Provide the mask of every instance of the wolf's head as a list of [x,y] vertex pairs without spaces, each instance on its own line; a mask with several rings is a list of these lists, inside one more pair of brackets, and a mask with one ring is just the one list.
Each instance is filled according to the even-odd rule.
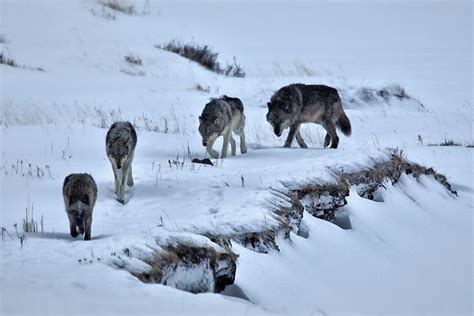
[[221,125],[222,125],[218,117],[212,117],[200,116],[199,119],[200,123],[199,127],[199,131],[202,137],[202,143],[205,148],[208,144],[212,144],[219,135],[221,131]]
[[110,160],[116,167],[117,169],[121,169],[121,168],[125,162],[130,157],[131,151],[130,139],[117,139],[107,144],[107,153]]
[[267,103],[268,108],[268,112],[266,116],[267,121],[272,125],[274,132],[276,136],[280,137],[284,129],[289,127],[294,117],[295,112],[291,105],[291,104],[280,103],[277,101],[272,101]]
[[80,196],[82,197],[73,196],[69,198],[69,206],[67,210],[67,213],[74,217],[78,226],[80,227],[84,226],[82,224],[84,220],[85,215],[90,213],[91,211],[90,203],[89,198],[87,195]]
[[290,86],[283,88],[279,90],[272,96],[271,100],[267,104],[268,108],[268,112],[266,116],[267,121],[273,126],[274,132],[278,137],[282,134],[283,130],[290,126],[292,122],[298,114],[300,106],[301,100],[301,96],[299,92],[295,89]]

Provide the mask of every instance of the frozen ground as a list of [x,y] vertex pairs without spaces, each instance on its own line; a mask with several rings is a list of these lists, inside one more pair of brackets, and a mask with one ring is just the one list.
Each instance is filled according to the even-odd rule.
[[[257,314],[274,313],[297,314],[472,314],[473,287],[472,259],[473,239],[473,149],[464,146],[474,144],[472,129],[472,3],[468,2],[317,2],[176,2],[134,1],[138,14],[131,16],[102,8],[96,1],[14,1],[1,2],[2,19],[0,29],[2,52],[21,65],[44,68],[44,72],[1,65],[1,200],[0,225],[13,235],[13,241],[5,233],[0,250],[0,309],[3,314],[126,314]],[[381,158],[386,147],[402,148],[409,159],[443,172],[459,194],[455,198],[430,178],[422,178],[419,182],[409,177],[382,192],[383,202],[366,201],[352,192],[342,212],[351,220],[352,230],[345,230],[305,214],[304,221],[310,232],[307,239],[292,235],[292,242],[279,240],[280,253],[259,254],[234,243],[233,251],[239,254],[235,285],[226,292],[238,298],[217,294],[191,294],[161,285],[144,284],[125,271],[112,268],[109,264],[125,248],[156,247],[155,238],[176,232],[205,233],[230,233],[265,229],[277,224],[268,208],[269,187],[280,187],[280,181],[291,181],[296,184],[329,179],[329,168],[349,170],[371,165],[373,158]],[[347,98],[356,97],[358,102],[344,104],[354,130],[350,139],[342,136],[339,150],[321,149],[323,134],[321,126],[304,127],[303,135],[312,149],[281,149],[284,138],[277,139],[265,119],[267,101],[275,89],[292,82],[324,83],[336,86]],[[197,132],[198,116],[208,99],[225,93],[243,99],[246,115],[249,153],[218,161],[215,167],[192,165],[188,158],[206,156]],[[127,192],[125,206],[114,201],[112,172],[105,154],[105,132],[114,119],[130,119],[140,128],[134,164],[135,186]],[[61,193],[62,180],[71,172],[89,172],[95,177],[99,189],[90,242],[70,239]],[[245,79],[221,77],[176,55],[157,49],[153,46],[175,38],[213,46],[224,63],[235,57],[247,72]],[[366,102],[357,99],[360,87],[382,88],[398,83],[425,106],[414,101]],[[20,232],[26,209],[44,221],[44,234],[29,234],[22,247],[15,234],[14,223]],[[142,58],[143,66],[128,65],[123,57],[130,54]],[[427,146],[451,140],[463,146]],[[184,161],[183,166],[169,165],[168,160]],[[209,89],[208,93],[196,90],[197,84]]]

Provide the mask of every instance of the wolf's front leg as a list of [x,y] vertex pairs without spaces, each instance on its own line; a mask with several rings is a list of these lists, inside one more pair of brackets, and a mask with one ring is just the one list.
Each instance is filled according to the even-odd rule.
[[123,165],[122,168],[121,176],[119,180],[119,187],[117,195],[117,201],[123,204],[125,204],[124,201],[125,203],[124,197],[125,185],[127,181],[129,170],[129,165]]
[[245,133],[242,131],[241,135],[239,135],[240,137],[240,148],[241,154],[245,154],[247,151],[247,147],[245,137]]
[[284,147],[290,148],[294,138],[299,129],[299,125],[294,124],[296,125],[290,125],[290,131],[289,131],[287,139],[284,145]]
[[134,183],[132,172],[132,161],[130,164],[127,180],[127,185],[131,187],[132,185],[133,187]]
[[221,156],[221,158],[225,158],[227,157],[228,147],[230,140],[232,132],[230,128],[224,135],[222,151]]
[[77,226],[76,221],[74,217],[74,216],[68,214],[68,216],[70,227],[70,234],[73,238],[77,237],[78,233],[77,230]]
[[91,238],[91,230],[92,218],[92,214],[85,218],[85,229],[84,240],[90,240]]
[[298,143],[301,148],[308,148],[308,147],[301,135],[299,129],[298,131],[295,136],[296,136],[296,139]]
[[219,158],[219,156],[218,152],[213,149],[212,147],[215,141],[215,140],[212,141],[207,143],[206,150],[209,155],[213,158],[215,159]]
[[115,192],[116,195],[118,193],[119,185],[120,174],[120,170],[118,170],[114,162],[114,160],[109,157],[109,159],[111,163],[114,176]]
[[231,155],[234,156],[236,155],[236,143],[233,137],[232,136],[232,132],[230,132],[230,137],[231,151]]

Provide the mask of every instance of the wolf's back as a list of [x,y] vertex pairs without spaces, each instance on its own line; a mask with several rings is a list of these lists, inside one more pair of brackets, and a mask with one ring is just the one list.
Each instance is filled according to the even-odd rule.
[[236,109],[240,112],[242,113],[244,110],[243,104],[241,100],[238,98],[232,97],[226,96],[228,95],[224,95],[220,98],[223,100],[227,102],[232,107]]
[[89,199],[90,206],[93,207],[97,196],[97,186],[92,176],[88,174],[84,173],[85,174],[71,174],[66,177],[63,184],[63,194],[65,198],[69,201],[74,201],[79,200],[86,195]]

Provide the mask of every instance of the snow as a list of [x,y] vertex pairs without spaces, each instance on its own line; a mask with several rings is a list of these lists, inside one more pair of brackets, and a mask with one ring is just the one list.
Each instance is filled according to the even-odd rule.
[[[474,184],[473,165],[472,135],[472,3],[468,1],[298,2],[199,2],[133,1],[138,13],[131,16],[105,9],[95,0],[56,1],[6,0],[1,2],[1,51],[21,65],[44,68],[44,72],[0,65],[1,101],[0,226],[6,228],[13,238],[5,234],[0,249],[0,313],[49,315],[78,314],[250,314],[471,314],[473,306],[472,239]],[[341,214],[352,226],[346,230],[305,213],[302,224],[309,235],[305,238],[291,234],[291,240],[277,239],[280,251],[262,255],[233,242],[232,250],[239,255],[234,289],[236,297],[210,293],[194,295],[168,286],[142,283],[129,272],[144,272],[149,266],[143,261],[167,245],[179,242],[220,248],[201,235],[208,234],[232,235],[275,228],[279,223],[272,213],[272,190],[331,180],[333,170],[358,171],[386,157],[386,147],[399,147],[410,160],[444,173],[459,195],[453,196],[431,178],[402,177],[401,182],[378,192],[377,202],[359,197],[353,187]],[[342,136],[338,150],[322,149],[323,133],[321,126],[303,126],[302,134],[311,149],[281,148],[286,134],[278,139],[265,119],[267,101],[277,88],[295,82],[328,84],[339,88],[354,131],[350,138]],[[224,94],[242,98],[247,118],[248,154],[213,161],[215,166],[193,165],[190,158],[207,156],[197,131],[198,117],[209,98]],[[64,176],[74,172],[88,172],[96,179],[99,194],[93,217],[91,242],[70,238],[61,192]],[[105,153],[105,134],[112,121],[131,120],[138,128],[138,141],[133,167],[135,186],[126,190],[126,205],[115,202],[112,171]],[[232,62],[234,55],[247,73],[247,78],[230,78],[211,73],[194,63],[153,46],[174,39],[210,45],[219,53],[220,63]],[[416,99],[365,102],[359,93],[361,88],[380,89],[398,84]],[[12,225],[17,224],[19,235],[26,208],[36,221],[43,217],[44,233],[28,233],[22,245]],[[129,65],[123,58],[129,54],[141,58],[144,66]],[[427,146],[450,139],[464,146]],[[209,93],[197,91],[196,84],[209,88]],[[187,280],[200,277],[192,270]],[[105,12],[116,16],[114,20],[104,18]],[[132,259],[123,251],[129,249]]]

